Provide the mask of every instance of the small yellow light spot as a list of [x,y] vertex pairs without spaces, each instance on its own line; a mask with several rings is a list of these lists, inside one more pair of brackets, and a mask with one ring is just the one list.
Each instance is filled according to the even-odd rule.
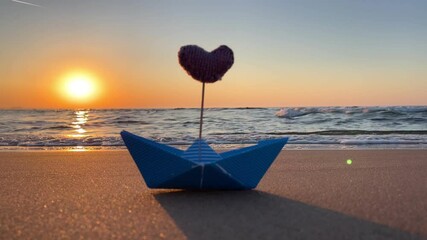
[[351,159],[347,159],[346,162],[349,166],[350,165],[352,164],[352,160]]

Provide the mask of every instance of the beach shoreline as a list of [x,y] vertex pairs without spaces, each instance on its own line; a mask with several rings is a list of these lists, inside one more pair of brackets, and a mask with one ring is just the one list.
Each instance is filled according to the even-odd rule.
[[[283,150],[254,191],[202,191],[156,190],[148,189],[129,154],[125,150],[76,152],[58,151],[0,151],[0,192],[0,239],[56,238],[101,238],[152,239],[160,238],[173,239],[215,239],[219,238],[274,239],[280,238],[297,239],[427,239],[427,220],[426,191],[427,150],[348,150]],[[353,161],[348,165],[348,158]]]
[[[334,151],[371,150],[377,151],[398,150],[427,150],[427,144],[371,144],[351,145],[329,144],[293,144],[287,143],[285,147],[281,150],[298,151]],[[114,151],[123,151],[127,152],[127,149],[125,145],[113,146],[102,146],[80,145],[75,146],[0,146],[0,152],[84,152],[89,151],[93,152]],[[238,143],[230,144],[210,144],[208,144],[217,151],[226,151],[255,145],[257,143],[237,144]],[[186,150],[191,144],[180,144],[178,145],[163,143],[181,150]]]

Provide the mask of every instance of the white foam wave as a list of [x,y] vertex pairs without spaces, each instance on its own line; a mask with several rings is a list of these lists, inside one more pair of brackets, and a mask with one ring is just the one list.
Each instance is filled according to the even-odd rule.
[[295,108],[283,108],[274,114],[278,117],[285,118],[292,118],[304,115],[308,114],[307,113],[300,110],[301,109]]

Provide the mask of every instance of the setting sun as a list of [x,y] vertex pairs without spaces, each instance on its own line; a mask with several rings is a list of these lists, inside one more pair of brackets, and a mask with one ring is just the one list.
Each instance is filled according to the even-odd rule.
[[99,92],[99,88],[96,77],[88,73],[82,72],[74,73],[65,75],[62,79],[61,88],[61,94],[65,94],[66,98],[71,101],[76,102],[86,102],[91,100],[95,98]]
[[70,96],[77,98],[85,98],[92,94],[94,90],[93,85],[91,79],[86,76],[76,76],[78,77],[73,77],[67,84],[67,91]]

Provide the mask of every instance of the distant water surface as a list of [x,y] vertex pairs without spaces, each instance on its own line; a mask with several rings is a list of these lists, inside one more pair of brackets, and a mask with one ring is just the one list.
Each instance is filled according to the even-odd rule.
[[[323,107],[301,108],[214,108],[206,109],[205,113],[203,135],[208,142],[218,147],[230,147],[255,143],[259,140],[289,136],[290,140],[287,148],[300,148],[304,149],[327,148],[427,148],[427,106],[415,106],[413,107]],[[86,110],[0,110],[0,149],[32,149],[83,148],[123,148],[123,143],[119,135],[122,129],[167,144],[184,146],[190,144],[198,135],[200,109],[184,109],[140,109]]]

